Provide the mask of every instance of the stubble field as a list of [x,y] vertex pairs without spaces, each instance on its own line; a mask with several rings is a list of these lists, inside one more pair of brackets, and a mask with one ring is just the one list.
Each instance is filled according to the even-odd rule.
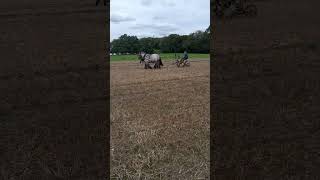
[[209,173],[209,70],[209,60],[191,60],[191,67],[178,68],[169,61],[165,61],[163,67],[159,70],[145,70],[142,65],[136,62],[117,62],[111,63],[111,175],[112,179],[209,179]]

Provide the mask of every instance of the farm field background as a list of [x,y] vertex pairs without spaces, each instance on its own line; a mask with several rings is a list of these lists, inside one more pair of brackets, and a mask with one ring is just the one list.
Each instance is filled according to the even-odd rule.
[[[138,59],[137,55],[111,55],[110,58],[111,62],[120,61],[138,61]],[[188,53],[189,59],[209,59],[210,57],[210,55],[208,54],[204,54]],[[160,55],[162,59],[163,60],[165,61],[170,60],[174,60],[175,58],[175,54],[173,53],[161,53]],[[179,56],[181,57],[183,53],[176,53],[177,57]]]
[[169,62],[171,61],[164,61],[164,66],[160,69],[146,70],[139,64],[130,61],[124,62],[125,61],[111,63],[111,175],[111,179],[209,179],[209,135],[210,137],[209,124],[210,120],[209,107],[210,98],[209,93],[209,59],[192,59],[190,67],[179,68]]
[[[109,71],[106,66],[104,51],[105,47],[100,38],[107,36],[106,19],[105,7],[96,7],[91,0],[84,0],[80,2],[75,2],[70,0],[56,1],[47,1],[33,0],[28,2],[15,0],[11,1],[1,1],[1,40],[2,58],[0,68],[1,93],[0,124],[1,147],[0,160],[0,179],[100,179],[105,176],[106,168],[107,137],[106,117],[107,113],[106,80],[106,75]],[[99,139],[103,139],[98,144]]]

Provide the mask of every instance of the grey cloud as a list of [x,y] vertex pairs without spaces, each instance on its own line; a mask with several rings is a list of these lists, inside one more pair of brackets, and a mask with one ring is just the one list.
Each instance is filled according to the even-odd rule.
[[148,37],[156,36],[157,37],[173,34],[188,34],[196,31],[197,30],[204,30],[210,22],[210,0],[134,0],[111,0],[111,30],[111,37],[116,38],[123,34],[127,34]]
[[[160,5],[168,7],[172,7],[176,5],[175,3],[169,0],[161,0],[157,1],[160,2]],[[146,6],[150,6],[156,2],[153,2],[153,0],[141,0],[141,5]]]
[[137,35],[137,36],[139,39],[142,38],[150,37],[151,36],[147,34],[143,34],[141,35]]
[[172,32],[178,30],[178,28],[173,25],[166,25],[150,24],[138,24],[136,25],[131,27],[132,29],[147,30],[145,29],[150,30],[163,33],[167,33]]
[[163,20],[167,18],[160,16],[159,16],[155,16],[151,19],[156,20]]
[[159,33],[160,36],[166,36],[170,34],[171,33]]
[[126,22],[131,21],[135,21],[135,18],[129,17],[124,16],[116,14],[112,14],[114,15],[111,15],[110,21],[114,23]]
[[141,3],[143,6],[150,6],[152,4],[152,0],[142,0]]
[[168,7],[173,7],[177,5],[175,3],[171,1],[164,0],[160,2],[163,4],[161,5]]

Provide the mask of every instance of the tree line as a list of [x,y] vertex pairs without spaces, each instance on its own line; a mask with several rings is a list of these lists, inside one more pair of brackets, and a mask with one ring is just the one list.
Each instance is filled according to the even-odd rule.
[[132,54],[137,53],[141,51],[148,53],[177,53],[182,52],[186,50],[190,53],[209,53],[210,49],[210,26],[204,31],[197,31],[188,35],[171,34],[167,36],[159,38],[152,37],[140,38],[140,39],[135,36],[130,36],[126,34],[122,35],[118,39],[114,39],[111,43],[110,53],[128,53]]

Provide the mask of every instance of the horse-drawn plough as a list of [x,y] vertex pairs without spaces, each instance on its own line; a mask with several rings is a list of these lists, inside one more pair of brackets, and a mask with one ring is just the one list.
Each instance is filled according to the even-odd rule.
[[143,68],[148,69],[155,69],[159,68],[160,69],[163,64],[161,58],[159,54],[153,54],[141,53],[141,51],[138,55],[138,57],[140,60],[140,64],[144,62],[145,67]]
[[181,67],[190,66],[190,61],[187,59],[183,59],[179,57],[177,58],[176,58],[174,63],[177,67]]
[[[140,59],[140,64],[144,63],[144,68],[147,69],[160,69],[163,64],[161,58],[159,54],[151,54],[141,53],[141,51],[138,55],[139,61]],[[180,56],[176,57],[175,55],[175,59],[173,63],[175,65],[178,67],[183,67],[190,66],[190,61],[187,59],[180,58]]]

